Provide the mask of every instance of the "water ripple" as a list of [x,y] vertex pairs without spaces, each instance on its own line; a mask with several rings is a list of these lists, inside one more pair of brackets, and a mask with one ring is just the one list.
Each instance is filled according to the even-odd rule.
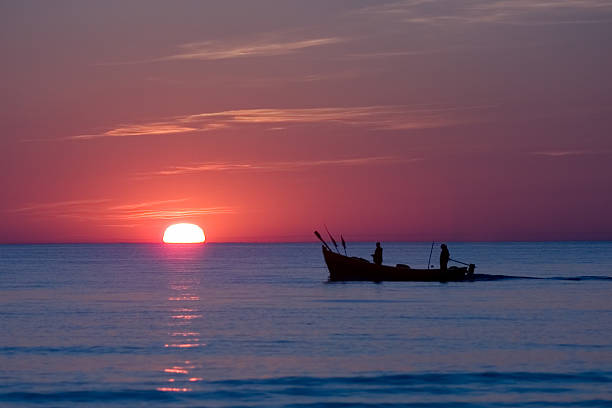
[[[454,406],[474,407],[489,406],[547,406],[552,404],[556,406],[610,406],[612,399],[589,399],[568,401],[558,397],[571,391],[579,384],[589,384],[603,394],[612,382],[612,372],[553,373],[521,372],[439,373],[338,377],[290,377],[218,380],[194,384],[194,389],[168,389],[158,390],[126,389],[104,390],[74,390],[39,392],[10,392],[0,393],[0,399],[9,402],[83,402],[87,403],[178,401],[186,404],[201,401],[214,402],[216,406],[239,401],[250,401],[252,405],[293,407],[346,406],[383,406],[397,407],[409,405],[394,401],[398,398],[411,400],[417,398],[409,406],[433,407],[450,403]],[[486,404],[462,401],[463,396],[488,396]],[[538,397],[518,402],[526,394]],[[513,404],[505,400],[514,396],[517,398]],[[296,401],[286,405],[287,400]]]

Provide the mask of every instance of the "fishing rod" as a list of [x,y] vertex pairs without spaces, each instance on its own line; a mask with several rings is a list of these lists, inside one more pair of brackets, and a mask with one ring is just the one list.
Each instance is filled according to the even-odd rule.
[[428,263],[427,268],[429,271],[431,263],[431,258],[435,241],[432,241],[432,243],[430,251]]
[[340,253],[338,249],[338,248],[337,244],[335,240],[329,231],[325,223],[324,226],[325,227],[327,232],[330,239],[334,245],[337,253]]
[[347,256],[346,245],[346,243],[341,233],[341,242],[344,249],[345,255],[346,256]]
[[476,265],[474,264],[470,264],[455,260],[451,258],[449,258],[449,260],[466,266],[468,267],[468,275],[473,275]]
[[331,252],[333,252],[329,246],[321,236],[319,232],[315,230],[314,233],[317,237],[323,244],[325,248],[329,250]]
[[463,262],[455,260],[451,258],[449,258],[449,260],[454,262],[457,263],[468,266],[472,265],[464,262]]

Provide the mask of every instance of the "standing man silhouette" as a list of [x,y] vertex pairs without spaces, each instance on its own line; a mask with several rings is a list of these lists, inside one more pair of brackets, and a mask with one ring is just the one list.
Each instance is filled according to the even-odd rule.
[[381,246],[380,247],[380,242],[377,242],[376,244],[376,248],[374,254],[372,254],[373,262],[377,265],[381,265],[383,260],[382,252],[383,250]]
[[446,272],[447,270],[447,265],[450,258],[450,254],[448,249],[446,245],[442,243],[441,247],[440,260],[440,268],[441,272]]

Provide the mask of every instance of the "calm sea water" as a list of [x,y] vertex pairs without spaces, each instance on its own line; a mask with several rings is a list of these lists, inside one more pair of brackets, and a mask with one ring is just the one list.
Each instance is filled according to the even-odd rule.
[[[521,407],[612,406],[612,242],[542,243],[450,244],[451,257],[477,263],[478,281],[455,283],[328,283],[319,244],[209,244],[201,246],[127,245],[60,245],[0,246],[0,406],[5,407],[45,406],[128,407],[170,406],[183,407],[404,407]],[[383,243],[385,263],[426,267],[430,244]],[[374,244],[349,244],[349,254],[368,258]]]

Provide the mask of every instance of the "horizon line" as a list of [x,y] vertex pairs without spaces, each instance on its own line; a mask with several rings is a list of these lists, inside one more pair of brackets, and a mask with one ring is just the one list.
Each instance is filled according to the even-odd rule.
[[[224,244],[247,244],[251,245],[280,244],[320,244],[320,242],[315,240],[311,241],[217,241],[198,243],[165,243],[161,241],[72,241],[50,242],[0,242],[0,245],[97,245],[183,245]],[[351,243],[371,243],[379,241],[383,243],[412,243],[417,244],[428,243],[471,243],[475,244],[484,243],[533,243],[594,242],[612,242],[612,237],[608,239],[568,239],[546,240],[462,240],[458,241],[452,240],[431,241],[387,240],[389,241],[373,240],[356,240],[348,241]]]

